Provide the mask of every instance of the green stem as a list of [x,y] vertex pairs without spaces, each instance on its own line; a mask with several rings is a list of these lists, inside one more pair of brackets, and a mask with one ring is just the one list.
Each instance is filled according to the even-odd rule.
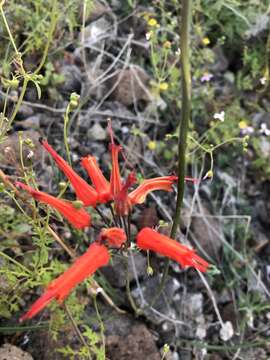
[[0,252],[0,256],[6,259],[12,263],[16,265],[22,269],[25,273],[30,274],[33,272],[29,270],[24,266],[8,255],[1,251]]
[[129,270],[129,266],[128,257],[125,257],[125,261],[126,271],[126,293],[130,304],[132,308],[136,315],[140,313],[140,309],[138,309],[134,300],[132,296],[130,287]]
[[[185,163],[188,130],[191,108],[191,79],[190,70],[189,47],[189,37],[191,18],[192,0],[182,0],[182,5],[180,27],[180,44],[181,56],[180,60],[181,66],[182,95],[181,104],[181,114],[179,130],[178,145],[178,168],[177,173],[178,177],[177,188],[177,193],[176,208],[174,216],[173,223],[170,235],[171,238],[175,238],[180,221],[180,217],[184,194]],[[155,302],[159,297],[163,289],[168,273],[170,261],[167,258],[165,265],[161,281],[159,288],[150,305],[153,306]]]
[[71,161],[70,152],[68,141],[68,126],[69,118],[70,108],[70,104],[68,104],[64,117],[64,127],[63,131],[64,139],[64,143],[66,152],[69,165],[71,165]]
[[29,77],[24,77],[22,88],[20,95],[14,110],[9,120],[8,124],[8,128],[10,127],[17,114],[18,111],[22,103],[27,87],[29,80],[30,80]]
[[0,3],[1,14],[7,31],[11,42],[14,49],[17,55],[19,54],[18,50],[16,46],[15,42],[10,30],[5,14],[3,8],[3,4],[5,2]]
[[104,332],[105,330],[103,322],[99,311],[97,302],[96,295],[93,297],[93,301],[96,313],[100,326],[100,333],[102,341],[102,345],[104,353],[105,355],[105,339]]
[[57,22],[57,8],[56,6],[57,2],[56,0],[52,0],[51,23],[50,21],[49,29],[46,46],[45,47],[42,58],[39,65],[35,71],[34,70],[34,74],[38,74],[44,65],[48,54],[49,48]]
[[85,346],[88,351],[88,359],[91,360],[92,360],[92,356],[91,356],[89,347],[80,330],[68,307],[65,302],[64,304],[63,302],[63,307],[69,319],[76,334],[81,342],[83,346]]

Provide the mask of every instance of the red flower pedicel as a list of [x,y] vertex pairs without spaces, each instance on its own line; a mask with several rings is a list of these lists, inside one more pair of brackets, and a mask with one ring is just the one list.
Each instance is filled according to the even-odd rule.
[[20,182],[16,182],[15,185],[25,190],[34,198],[39,201],[47,204],[61,213],[63,217],[67,219],[75,228],[80,229],[87,227],[91,225],[91,218],[89,214],[83,208],[79,209],[75,208],[72,203],[55,197],[40,191],[34,189],[27,185]]
[[95,207],[98,197],[96,190],[91,186],[76,173],[61,156],[57,154],[55,150],[49,145],[47,141],[41,139],[40,141],[44,148],[48,151],[55,161],[60,169],[61,169],[69,180],[74,189],[77,197],[83,202],[85,206],[91,206]]
[[204,260],[196,254],[194,250],[190,249],[174,240],[155,231],[150,228],[144,228],[137,234],[137,246],[141,249],[146,250],[150,250],[160,254],[168,257],[178,262],[184,268],[189,267],[194,267],[202,272],[206,272],[209,265],[209,263]]
[[72,266],[56,279],[51,282],[44,293],[30,308],[19,320],[22,321],[32,318],[44,308],[55,298],[60,304],[72,290],[74,287],[91,275],[98,269],[103,266],[107,265],[110,259],[110,255],[109,252],[105,246],[97,243],[92,243],[89,247],[87,251],[80,257],[78,258]]

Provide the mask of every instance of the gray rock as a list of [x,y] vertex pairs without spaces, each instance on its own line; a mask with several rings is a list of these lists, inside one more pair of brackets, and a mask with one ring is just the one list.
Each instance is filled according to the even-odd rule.
[[167,279],[162,293],[153,305],[154,311],[145,307],[146,303],[142,303],[141,293],[143,296],[144,301],[148,304],[152,302],[154,294],[156,294],[158,288],[160,283],[160,276],[155,276],[149,278],[141,283],[140,289],[137,288],[131,291],[135,301],[139,307],[144,308],[144,314],[148,320],[154,324],[158,325],[162,323],[166,320],[166,317],[173,319],[177,318],[176,317],[176,313],[174,308],[172,305],[174,296],[181,285],[176,279],[169,276]]
[[95,123],[88,131],[87,133],[87,137],[92,140],[98,141],[102,141],[106,140],[107,136],[107,132],[99,123]]
[[5,343],[0,349],[0,360],[33,360],[33,356],[28,353],[15,346],[8,343]]
[[[113,287],[120,288],[124,288],[126,285],[126,277],[125,262],[123,258],[119,256],[115,256],[113,260],[113,264],[102,268],[100,271],[104,274],[106,278]],[[136,271],[139,278],[146,275],[146,258],[142,254],[139,253],[132,255],[134,260]],[[128,259],[129,269],[129,281],[132,282],[135,278],[133,270],[131,255]]]
[[144,324],[137,324],[128,329],[128,330],[124,336],[111,335],[106,337],[106,352],[109,359],[114,360],[124,360],[128,359],[137,360],[145,359],[150,360],[160,360],[161,356],[155,343],[153,335],[151,333]]
[[33,115],[34,113],[34,112],[31,106],[23,104],[20,107],[20,108],[17,114],[17,119],[24,119],[29,117]]
[[20,121],[19,125],[24,129],[38,129],[40,128],[40,124],[41,114],[37,114],[32,116],[31,116],[26,119],[27,120]]
[[[208,217],[212,214],[205,208],[201,212],[201,217],[192,217],[191,228],[194,237],[198,242],[203,250],[211,257],[217,258],[220,248],[222,243],[218,236],[221,232],[221,228],[218,220],[212,217]],[[200,253],[200,249],[198,247],[198,253]]]
[[116,76],[109,80],[112,87],[115,87],[112,96],[115,100],[127,106],[131,105],[136,101],[143,100],[148,103],[151,99],[150,93],[148,90],[148,83],[150,79],[149,75],[139,66],[133,66],[129,69],[120,70]]
[[64,75],[65,79],[63,83],[59,84],[57,87],[61,93],[66,94],[71,94],[69,93],[75,92],[80,95],[82,79],[82,75],[80,70],[77,66],[73,65],[64,65],[61,70],[62,75]]

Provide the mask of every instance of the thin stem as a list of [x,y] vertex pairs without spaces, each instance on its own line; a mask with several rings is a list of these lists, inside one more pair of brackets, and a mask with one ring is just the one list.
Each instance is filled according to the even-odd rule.
[[65,303],[63,303],[63,307],[70,321],[75,332],[84,347],[85,346],[88,350],[88,356],[89,360],[91,360],[92,359],[88,345],[85,340],[78,326],[69,309]]
[[49,232],[53,237],[60,245],[70,256],[71,258],[75,259],[77,256],[74,250],[72,249],[67,245],[64,242],[52,228],[48,225],[47,224],[47,228]]
[[[182,95],[181,104],[181,114],[179,130],[178,145],[178,168],[177,173],[178,177],[177,188],[177,193],[176,208],[174,216],[173,223],[170,235],[171,238],[175,238],[180,221],[181,207],[182,207],[184,192],[185,164],[187,138],[190,115],[191,107],[191,79],[190,70],[189,47],[189,34],[191,19],[192,0],[182,0],[182,5],[180,27],[180,44],[181,56],[180,60],[181,66]],[[155,302],[159,297],[163,289],[168,273],[170,261],[167,258],[165,265],[161,281],[159,288],[152,301],[150,306],[153,306]]]
[[8,255],[1,251],[0,252],[0,256],[6,259],[19,267],[25,272],[29,274],[30,274],[33,272],[29,270],[24,266]]
[[104,326],[101,316],[99,311],[97,301],[96,296],[96,294],[93,298],[94,307],[96,312],[97,317],[100,324],[100,333],[102,341],[102,345],[104,353],[105,355],[105,345]]
[[105,217],[101,210],[99,210],[96,206],[95,209],[97,213],[98,213],[104,222],[107,226],[110,226],[109,220]]
[[18,50],[13,37],[10,30],[5,14],[3,8],[3,3],[1,2],[0,4],[1,14],[7,31],[11,42],[14,49],[17,55],[19,54]]
[[114,210],[111,203],[109,203],[109,207],[113,218],[114,224],[116,226],[118,226],[118,223],[115,215]]
[[14,110],[10,118],[8,123],[8,127],[10,126],[15,118],[20,107],[22,103],[27,87],[29,80],[29,78],[28,77],[24,77],[22,88],[20,95]]
[[67,136],[68,138],[68,126],[69,118],[70,108],[70,104],[68,104],[64,117],[64,127],[63,131],[64,141],[67,157],[69,165],[71,165],[71,162],[70,151]]
[[129,266],[128,257],[125,257],[126,275],[126,293],[130,304],[136,315],[137,314],[140,312],[140,309],[138,309],[133,298],[131,294],[130,286],[129,273]]
[[47,39],[47,43],[46,43],[42,58],[39,65],[35,71],[34,70],[34,74],[38,74],[44,65],[47,57],[49,48],[57,22],[57,7],[56,9],[57,0],[52,0],[51,23],[50,21],[48,36]]

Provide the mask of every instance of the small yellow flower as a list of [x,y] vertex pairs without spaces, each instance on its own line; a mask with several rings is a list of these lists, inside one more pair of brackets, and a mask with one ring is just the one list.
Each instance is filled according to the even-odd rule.
[[208,179],[212,179],[214,174],[213,175],[213,171],[211,170],[209,170],[205,175],[203,178],[203,180]]
[[171,47],[171,42],[169,41],[165,41],[164,45],[163,43],[164,48],[170,49]]
[[159,84],[159,89],[162,91],[166,91],[168,89],[169,85],[167,82],[163,82]]
[[248,126],[247,122],[245,120],[241,120],[238,125],[240,127],[238,128],[242,130],[247,128]]
[[210,39],[208,37],[204,37],[202,40],[202,43],[206,46],[210,44]]
[[156,149],[156,142],[154,141],[149,141],[148,144],[148,148],[153,151],[154,150]]
[[156,27],[158,24],[156,19],[152,18],[151,17],[148,21],[148,25],[152,27]]

